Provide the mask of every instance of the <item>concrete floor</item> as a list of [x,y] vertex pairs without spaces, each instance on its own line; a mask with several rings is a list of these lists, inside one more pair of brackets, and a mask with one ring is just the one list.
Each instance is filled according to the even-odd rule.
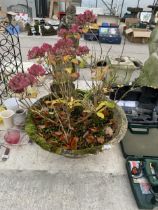
[[[122,155],[120,145],[113,146],[111,150],[108,150],[96,155],[89,156],[81,159],[70,159],[47,152],[43,150],[35,144],[29,145],[30,144],[17,147],[19,146],[12,146],[9,159],[5,162],[0,162],[0,210],[136,210],[138,209],[131,190],[125,167],[125,160]],[[40,45],[44,42],[54,43],[56,38],[32,37],[21,35],[20,39],[21,43],[23,59],[25,62],[27,59],[27,52],[29,48]],[[148,57],[148,45],[134,44],[127,42],[124,51],[124,55],[129,56],[136,57],[144,62]],[[119,56],[122,50],[122,45],[113,45],[110,54],[114,56]],[[87,44],[92,48],[95,48],[97,53],[100,53],[96,43],[91,42]],[[103,44],[103,50],[106,55],[110,45]],[[3,138],[1,134],[1,141]]]
[[0,209],[9,210],[90,210],[137,210],[137,207],[131,191],[125,168],[125,161],[122,155],[119,144],[114,146],[111,149],[99,154],[80,159],[70,159],[47,152],[43,150],[37,145],[33,144],[34,145],[27,145],[16,147],[11,147],[11,151],[9,159],[5,162],[0,162]]

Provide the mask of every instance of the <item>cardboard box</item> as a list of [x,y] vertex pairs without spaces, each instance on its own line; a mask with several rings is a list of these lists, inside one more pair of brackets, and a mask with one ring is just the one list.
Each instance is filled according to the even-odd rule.
[[119,25],[120,21],[120,20],[119,16],[105,15],[98,15],[97,18],[97,24],[100,26],[102,26],[102,23],[106,23],[113,24],[111,23]]
[[128,28],[133,25],[138,24],[140,21],[140,19],[136,18],[126,18],[125,23],[127,27]]
[[0,9],[0,18],[6,18],[7,16],[6,12],[5,12]]
[[126,36],[128,40],[134,43],[147,43],[149,40],[151,33],[151,31],[146,29],[132,28],[130,28],[126,30],[125,33]]

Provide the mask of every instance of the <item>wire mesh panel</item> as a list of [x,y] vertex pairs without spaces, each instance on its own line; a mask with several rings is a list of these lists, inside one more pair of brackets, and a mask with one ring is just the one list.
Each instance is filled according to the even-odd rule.
[[23,67],[21,51],[19,38],[18,33],[18,29],[17,27],[12,25],[13,24],[9,24],[9,25],[5,27],[1,25],[0,26],[1,29],[5,29],[0,32],[0,104],[2,104],[3,99],[7,97],[10,93],[9,94],[8,84],[8,80],[15,74],[19,72],[23,72]]

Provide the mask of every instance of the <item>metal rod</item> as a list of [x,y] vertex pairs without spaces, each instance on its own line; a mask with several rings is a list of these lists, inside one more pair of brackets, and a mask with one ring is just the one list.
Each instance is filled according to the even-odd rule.
[[141,0],[138,0],[137,9],[139,7],[140,1]]
[[110,14],[115,15],[114,13],[108,5],[104,0],[101,0],[106,7],[110,12]]
[[122,3],[121,7],[120,18],[122,15],[123,9],[125,0],[123,0]]
[[36,17],[39,17],[39,4],[38,0],[35,0],[35,4],[36,12]]
[[96,0],[96,9],[98,6],[98,0]]
[[116,9],[116,15],[118,15],[119,8],[120,2],[120,0],[117,0]]
[[112,0],[111,3],[111,10],[112,12],[114,0]]
[[29,9],[28,0],[26,0],[27,12],[29,17]]

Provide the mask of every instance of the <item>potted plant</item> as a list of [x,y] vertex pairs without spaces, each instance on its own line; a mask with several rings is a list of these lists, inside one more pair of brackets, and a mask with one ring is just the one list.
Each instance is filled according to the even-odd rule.
[[[91,11],[86,11],[84,14],[77,16],[76,23],[65,29],[61,28],[58,34],[60,38],[54,46],[45,43],[40,47],[35,47],[29,51],[28,55],[30,59],[36,58],[39,64],[30,68],[27,73],[21,73],[14,76],[9,83],[9,88],[13,91],[22,95],[26,90],[28,86],[36,84],[39,79],[39,76],[43,76],[46,73],[52,77],[52,82],[53,86],[46,96],[42,97],[34,104],[29,107],[25,128],[26,131],[32,140],[48,151],[70,157],[80,157],[89,154],[94,154],[105,149],[109,145],[121,141],[126,133],[127,127],[127,122],[126,117],[123,111],[115,102],[108,99],[109,92],[112,91],[111,86],[114,78],[107,79],[106,74],[108,71],[101,77],[99,82],[92,79],[92,85],[89,91],[85,91],[74,88],[73,81],[78,79],[84,63],[88,64],[93,78],[94,75],[93,62],[96,58],[92,56],[88,57],[91,62],[87,62],[87,55],[89,54],[89,50],[87,46],[80,46],[79,41],[82,33],[86,31],[89,24],[95,20],[95,17]],[[49,89],[46,83],[42,85],[45,86]]]

